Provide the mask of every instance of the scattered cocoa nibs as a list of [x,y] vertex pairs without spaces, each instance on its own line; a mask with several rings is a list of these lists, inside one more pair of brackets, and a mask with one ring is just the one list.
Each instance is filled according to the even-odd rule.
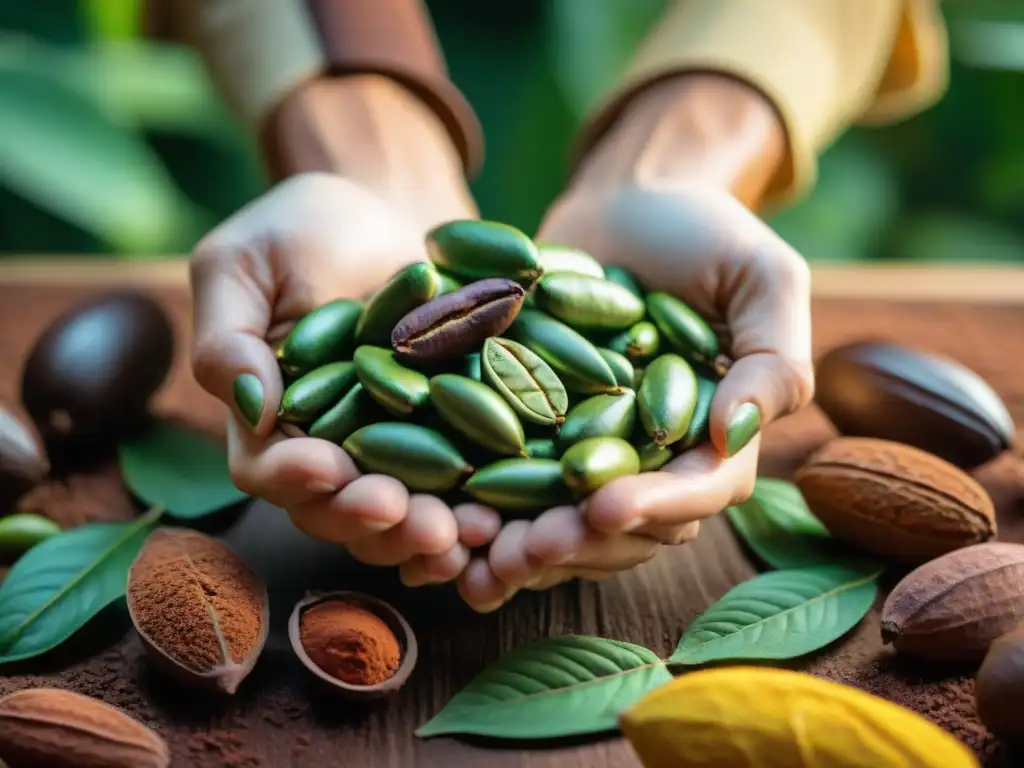
[[352,685],[368,686],[381,683],[395,675],[401,660],[401,647],[398,639],[385,621],[370,610],[343,600],[328,600],[313,606],[304,612],[300,621],[300,639],[305,652],[316,665],[330,676]]

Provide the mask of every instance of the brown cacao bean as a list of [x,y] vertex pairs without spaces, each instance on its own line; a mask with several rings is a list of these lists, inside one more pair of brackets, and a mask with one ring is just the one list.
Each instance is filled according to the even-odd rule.
[[425,361],[435,361],[453,358],[477,351],[487,338],[499,335],[509,327],[518,314],[525,297],[525,291],[517,282],[503,278],[490,278],[471,283],[451,293],[445,294],[412,310],[399,321],[392,333],[392,346],[400,356]]

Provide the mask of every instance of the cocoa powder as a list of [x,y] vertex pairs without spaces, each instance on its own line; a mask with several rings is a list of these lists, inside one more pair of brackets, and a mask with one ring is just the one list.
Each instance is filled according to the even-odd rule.
[[129,581],[128,598],[137,621],[154,644],[185,667],[197,672],[206,672],[222,662],[224,650],[211,617],[212,608],[232,662],[241,663],[256,649],[261,637],[263,608],[258,599],[264,588],[242,562],[232,557],[225,557],[226,546],[216,540],[195,532],[158,530],[148,539],[143,556],[136,561]]
[[300,625],[300,640],[307,654],[314,663],[332,677],[354,685],[375,685],[391,677],[398,668],[401,658],[401,650],[398,640],[386,622],[365,608],[338,600],[329,600],[313,606],[303,613]]

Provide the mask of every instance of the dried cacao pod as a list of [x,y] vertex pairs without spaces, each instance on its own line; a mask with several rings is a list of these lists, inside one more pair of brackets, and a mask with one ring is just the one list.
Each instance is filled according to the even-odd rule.
[[1024,545],[1000,542],[991,542],[961,549],[926,563],[905,576],[891,592],[884,605],[881,620],[883,641],[894,645],[897,650],[930,661],[961,663],[975,663],[982,660],[993,641],[1008,632],[1024,619]]
[[907,445],[876,439],[847,437],[833,440],[811,455],[797,472],[794,479],[810,508],[836,538],[844,540],[862,549],[906,564],[917,565],[947,552],[991,539],[996,533],[994,506],[986,491],[962,470],[942,459]]

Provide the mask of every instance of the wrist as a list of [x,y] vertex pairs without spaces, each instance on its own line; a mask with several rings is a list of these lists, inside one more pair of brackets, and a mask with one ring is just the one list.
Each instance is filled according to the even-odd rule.
[[316,78],[300,86],[283,102],[268,121],[261,142],[266,165],[274,181],[307,172],[327,172],[342,176],[402,208],[427,227],[472,205],[460,155],[441,119],[421,100],[403,86],[384,76],[371,74]]
[[723,74],[685,73],[647,87],[627,104],[610,129],[589,149],[579,166],[573,183],[588,187],[629,185],[661,191],[697,183],[722,187],[749,206],[756,206],[786,162],[787,146],[784,126],[773,104],[754,87]]

